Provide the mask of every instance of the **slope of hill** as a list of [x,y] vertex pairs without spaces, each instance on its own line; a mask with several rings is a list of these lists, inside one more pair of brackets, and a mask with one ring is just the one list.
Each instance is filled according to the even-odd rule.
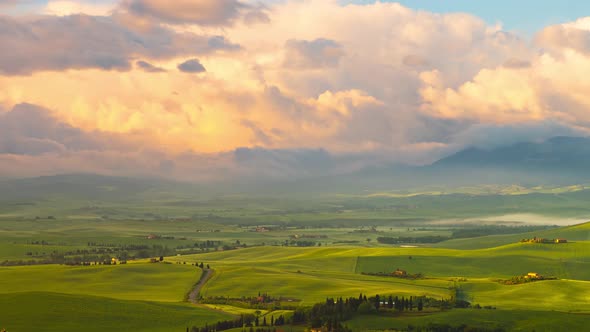
[[436,247],[458,249],[475,249],[488,248],[500,246],[518,242],[520,239],[537,237],[550,239],[559,238],[564,238],[570,241],[590,241],[590,222],[580,224],[535,232],[504,235],[496,235],[474,238],[454,239],[438,243],[434,245]]
[[501,168],[515,170],[538,171],[549,171],[576,172],[576,175],[588,177],[585,171],[590,165],[590,138],[572,137],[555,137],[544,142],[536,143],[524,142],[487,150],[471,147],[435,162],[432,166],[439,167],[468,167]]

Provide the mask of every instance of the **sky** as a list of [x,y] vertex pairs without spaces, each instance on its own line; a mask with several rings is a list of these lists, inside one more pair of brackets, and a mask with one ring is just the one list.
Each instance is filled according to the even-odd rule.
[[[464,12],[480,17],[489,24],[501,23],[504,28],[510,31],[517,31],[530,36],[547,25],[559,24],[575,20],[585,13],[590,13],[590,2],[577,0],[478,0],[399,0],[397,1],[381,1],[385,2],[396,2],[413,9],[441,13]],[[342,3],[369,4],[376,2],[373,0],[343,0]]]
[[129,176],[151,176],[200,181],[252,176],[289,178],[353,172],[368,167],[402,164],[422,165],[470,146],[490,147],[524,141],[540,141],[557,135],[587,136],[590,129],[590,75],[590,18],[585,17],[590,11],[584,1],[445,1],[425,0],[390,2],[319,0],[252,1],[240,0],[205,0],[35,1],[0,0],[0,47],[0,71],[0,178],[82,172]]

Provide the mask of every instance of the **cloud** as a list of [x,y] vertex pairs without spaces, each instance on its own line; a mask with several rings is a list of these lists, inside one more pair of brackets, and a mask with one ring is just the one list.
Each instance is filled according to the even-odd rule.
[[459,147],[470,146],[485,148],[492,148],[499,147],[521,142],[542,142],[553,137],[562,136],[584,136],[588,135],[588,131],[584,131],[551,121],[541,121],[532,123],[509,125],[480,124],[472,126],[468,129],[453,136],[451,139],[452,144]]
[[208,45],[211,49],[229,51],[233,51],[238,50],[241,48],[239,44],[234,44],[227,40],[224,36],[218,36],[213,36],[208,39]]
[[[131,30],[111,17],[99,17],[83,15],[72,15],[61,17],[50,16],[32,17],[18,17],[0,16],[0,44],[5,48],[13,51],[0,53],[0,74],[21,75],[43,70],[61,70],[73,68],[99,68],[105,70],[127,70],[131,68],[130,62],[133,58],[141,56],[160,59],[192,54],[208,54],[219,50],[228,51],[236,48],[236,46],[217,36],[210,37],[188,33],[178,33],[164,27],[155,26],[145,31]],[[60,36],[59,42],[55,42],[55,36]]]
[[15,6],[18,2],[18,0],[0,0],[0,7],[10,7]]
[[509,58],[511,59],[506,60],[503,64],[504,67],[513,68],[525,68],[530,66],[531,65],[530,61],[526,60],[519,59],[513,58]]
[[44,14],[49,15],[64,16],[84,13],[82,14],[97,16],[109,16],[116,7],[114,2],[99,3],[87,1],[52,0],[47,2],[46,6],[44,10]]
[[421,89],[421,94],[424,101],[421,110],[427,114],[444,119],[462,119],[476,123],[494,125],[520,125],[547,121],[569,127],[576,130],[587,130],[590,126],[590,117],[587,112],[590,102],[588,95],[584,93],[590,84],[590,79],[580,74],[586,70],[590,70],[590,56],[585,50],[566,42],[560,46],[555,45],[551,50],[539,53],[529,58],[527,62],[481,69],[475,76],[456,87],[450,87],[442,82],[438,71],[426,72],[422,74],[423,87]]
[[[13,161],[16,168],[39,157],[66,170],[78,166],[110,172],[129,172],[140,167],[146,174],[169,174],[176,177],[215,176],[272,170],[272,174],[325,174],[392,162],[425,163],[466,145],[542,139],[551,135],[584,134],[590,127],[589,90],[590,54],[586,45],[587,20],[543,29],[533,42],[469,14],[439,14],[412,10],[395,3],[382,2],[360,5],[321,0],[277,2],[266,6],[237,1],[125,1],[107,16],[0,16],[0,44],[13,52],[0,52],[0,107],[13,110],[2,115],[5,126],[0,155]],[[38,114],[14,121],[25,103],[39,105]],[[56,129],[29,128],[21,124],[39,122]],[[91,165],[84,158],[95,162],[103,157],[104,162]]]
[[172,24],[193,24],[207,26],[220,26],[233,24],[239,18],[243,16],[245,21],[250,24],[262,22],[265,23],[270,21],[263,7],[259,6],[256,7],[237,0],[178,0],[174,1],[158,0],[130,0],[123,2],[122,7],[134,15],[141,17],[146,17]]
[[137,67],[147,72],[157,73],[160,72],[165,72],[165,70],[163,68],[157,67],[145,61],[141,60],[136,62]]
[[248,120],[245,119],[241,121],[241,123],[244,127],[248,128],[253,131],[254,136],[254,140],[253,138],[252,142],[255,146],[260,144],[265,146],[269,146],[272,145],[272,139],[270,135],[266,133],[261,129],[254,123]]
[[574,22],[563,24],[549,26],[541,30],[535,37],[535,41],[541,46],[549,50],[558,51],[565,49],[571,49],[586,54],[590,53],[590,18],[581,18]]
[[421,56],[414,54],[410,54],[402,58],[402,63],[407,66],[412,67],[418,67],[425,66],[429,64],[428,60]]
[[298,40],[292,39],[287,41],[285,46],[286,50],[286,53],[284,62],[287,67],[302,68],[311,68],[332,67],[337,66],[340,59],[344,54],[341,45],[334,41],[320,38],[311,41],[303,40]]
[[48,153],[57,153],[67,151],[82,151],[86,150],[101,151],[107,148],[115,150],[129,149],[132,145],[116,135],[99,132],[93,132],[89,133],[58,120],[50,114],[49,110],[30,104],[18,104],[11,111],[0,113],[0,154],[36,155]]
[[186,61],[179,64],[178,64],[177,68],[181,71],[187,73],[198,73],[205,72],[206,70],[204,66],[200,63],[198,59],[190,59]]
[[260,5],[260,6],[255,7],[245,13],[243,20],[246,25],[265,24],[271,23],[271,20],[268,14],[267,9],[265,6]]

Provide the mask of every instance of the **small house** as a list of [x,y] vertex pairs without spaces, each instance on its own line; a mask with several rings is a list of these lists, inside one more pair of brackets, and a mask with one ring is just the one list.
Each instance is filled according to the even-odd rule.
[[396,269],[393,273],[394,276],[402,277],[407,276],[407,272],[404,270],[402,270],[398,268],[399,269]]
[[525,278],[534,279],[542,279],[542,276],[540,274],[533,272],[529,272],[525,277]]

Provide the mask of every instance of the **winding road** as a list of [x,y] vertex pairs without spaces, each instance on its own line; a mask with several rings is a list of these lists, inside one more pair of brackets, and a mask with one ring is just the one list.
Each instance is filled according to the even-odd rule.
[[198,303],[197,299],[200,291],[201,289],[205,284],[212,276],[214,272],[212,269],[203,269],[203,273],[199,281],[194,287],[189,294],[188,299],[190,303],[196,304]]

